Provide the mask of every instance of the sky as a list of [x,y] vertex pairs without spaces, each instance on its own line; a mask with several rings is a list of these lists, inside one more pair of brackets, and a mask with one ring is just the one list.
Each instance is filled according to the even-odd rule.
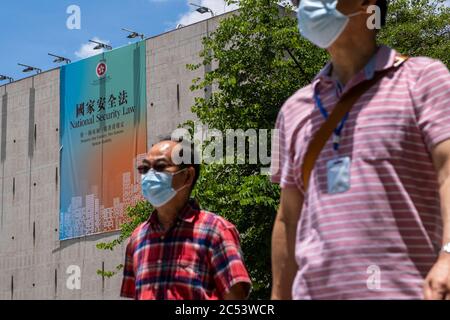
[[[157,35],[175,29],[178,24],[186,25],[212,17],[209,13],[203,15],[195,11],[195,7],[188,5],[194,3],[211,8],[216,15],[235,9],[235,7],[226,6],[223,0],[90,0],[1,0],[0,7],[0,20],[2,24],[0,31],[0,74],[12,77],[17,80],[31,75],[22,73],[22,68],[16,64],[21,63],[37,67],[45,71],[57,67],[48,53],[59,55],[76,61],[101,52],[93,50],[93,45],[87,41],[93,39],[108,43],[115,48],[123,46],[135,40],[126,39],[127,33],[120,28],[128,28],[144,34],[148,37]],[[68,29],[67,20],[74,22],[67,10],[72,4],[80,7],[80,29]]]
[[[38,0],[0,0],[0,20],[2,24],[0,31],[0,74],[12,77],[17,80],[30,75],[22,73],[22,68],[16,64],[21,63],[37,67],[45,71],[56,67],[48,53],[60,55],[76,61],[101,52],[93,49],[94,45],[89,43],[89,39],[105,42],[115,48],[127,45],[131,41],[126,38],[127,34],[120,29],[127,28],[143,33],[148,37],[157,35],[175,29],[179,24],[188,25],[211,17],[210,13],[202,14],[195,11],[195,7],[188,5],[192,3],[208,7],[217,15],[237,8],[234,6],[226,6],[224,0]],[[68,29],[67,22],[71,16],[72,12],[66,13],[72,5],[78,6],[80,10],[80,29]],[[450,0],[446,3],[450,5]]]

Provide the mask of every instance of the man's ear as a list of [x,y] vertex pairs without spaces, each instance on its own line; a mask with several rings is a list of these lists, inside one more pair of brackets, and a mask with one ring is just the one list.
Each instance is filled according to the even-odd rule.
[[195,169],[192,167],[187,167],[187,172],[186,179],[184,183],[187,184],[192,185],[194,180],[195,174]]
[[361,0],[360,3],[361,1],[360,7],[361,5],[361,9],[366,11],[369,6],[374,5],[377,3],[377,0]]
[[[377,2],[377,0],[358,0],[357,3],[357,7],[352,9],[355,11],[353,11],[354,13],[359,12],[363,14],[368,14],[368,8],[371,6],[376,4]],[[347,0],[339,0],[342,1],[349,1]]]

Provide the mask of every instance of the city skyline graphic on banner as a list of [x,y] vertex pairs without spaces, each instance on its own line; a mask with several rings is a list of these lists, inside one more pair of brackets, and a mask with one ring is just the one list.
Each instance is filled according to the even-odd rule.
[[[138,201],[144,200],[141,191],[140,176],[135,169],[134,175],[130,172],[123,173],[122,198],[118,197],[113,199],[113,206],[105,208],[101,203],[98,194],[89,194],[84,196],[76,196],[72,197],[69,209],[63,213],[64,220],[63,223],[64,227],[63,234],[70,239],[84,235],[90,235],[118,230],[122,224],[128,221],[126,215],[126,208],[130,206],[135,206]],[[140,154],[133,162],[133,167],[136,167],[146,156],[146,154]]]

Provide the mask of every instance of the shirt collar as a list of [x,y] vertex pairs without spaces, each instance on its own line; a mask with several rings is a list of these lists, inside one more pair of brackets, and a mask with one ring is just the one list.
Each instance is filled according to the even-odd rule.
[[[382,45],[378,49],[374,56],[368,63],[365,68],[355,75],[353,79],[350,80],[346,87],[353,86],[362,81],[367,80],[373,77],[374,73],[378,71],[382,71],[390,68],[394,65],[397,54],[398,55],[396,51],[386,46]],[[335,81],[330,77],[332,65],[330,60],[325,66],[315,77],[312,83],[314,91],[318,84],[322,81]]]
[[184,222],[193,223],[197,216],[200,210],[200,207],[197,201],[193,199],[190,199],[186,205],[180,212],[177,218],[178,219],[184,221]]
[[[190,223],[193,223],[198,214],[200,210],[199,204],[198,204],[196,200],[192,199],[190,199],[184,207],[179,213],[177,217],[177,220],[179,220]],[[150,224],[154,226],[156,226],[160,224],[156,210],[154,210],[151,215],[149,219]]]

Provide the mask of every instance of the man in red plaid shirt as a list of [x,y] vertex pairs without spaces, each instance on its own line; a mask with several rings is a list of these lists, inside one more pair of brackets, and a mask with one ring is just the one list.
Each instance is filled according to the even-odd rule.
[[[188,199],[199,175],[200,164],[187,164],[175,165],[171,157],[180,146],[186,151],[187,142],[176,142],[167,138],[152,147],[147,157],[138,168],[142,176],[142,189],[144,196],[156,209],[145,223],[138,226],[131,236],[127,245],[121,296],[136,299],[185,299],[189,300],[206,299],[247,299],[252,284],[244,264],[239,241],[239,235],[234,225],[217,215],[200,209],[196,203]],[[189,143],[188,148],[193,154],[193,147]]]

